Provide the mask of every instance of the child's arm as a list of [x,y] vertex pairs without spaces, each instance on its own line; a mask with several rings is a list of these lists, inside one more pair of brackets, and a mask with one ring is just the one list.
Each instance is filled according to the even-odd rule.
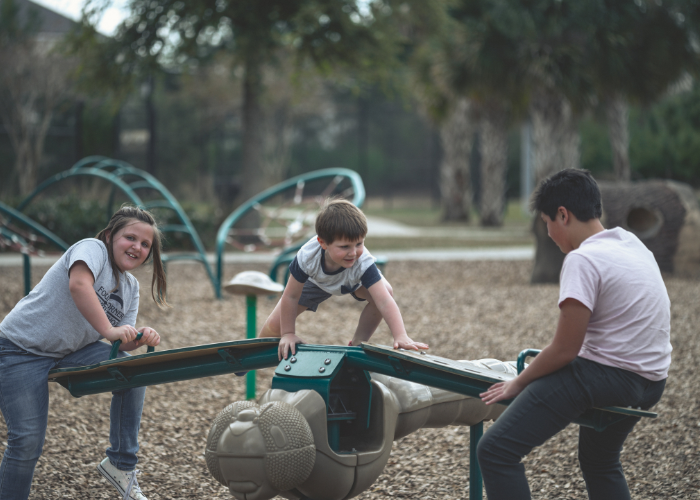
[[132,325],[123,325],[115,328],[111,325],[101,305],[93,287],[94,283],[94,278],[88,266],[83,261],[77,261],[69,270],[69,290],[73,300],[80,312],[99,334],[111,342],[118,340],[124,345],[134,340],[138,332]]
[[574,299],[567,299],[561,304],[558,326],[553,341],[538,354],[523,372],[515,378],[508,381],[495,384],[486,391],[480,395],[485,404],[492,404],[502,400],[512,399],[525,389],[528,384],[537,379],[561,369],[576,358],[582,346],[591,314],[590,310],[580,302]]
[[288,281],[286,285],[280,301],[280,329],[280,334],[281,338],[278,350],[278,355],[279,359],[287,359],[288,353],[295,354],[296,344],[305,342],[295,334],[295,326],[299,301],[303,288],[303,284],[297,280],[290,274]]
[[388,325],[394,339],[393,346],[395,350],[399,348],[416,350],[423,349],[429,349],[427,344],[412,341],[408,336],[406,332],[401,314],[397,304],[382,280],[367,288],[377,308]]

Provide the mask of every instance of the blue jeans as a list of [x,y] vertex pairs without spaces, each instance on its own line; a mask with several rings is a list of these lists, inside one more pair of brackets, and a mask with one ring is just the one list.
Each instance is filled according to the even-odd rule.
[[[660,400],[666,381],[651,381],[629,371],[600,364],[583,358],[579,357],[560,370],[531,382],[481,438],[477,449],[478,459],[489,500],[519,500],[531,498],[522,460],[534,447],[539,446],[563,429],[586,410],[595,407],[616,406],[650,408]],[[593,500],[623,500],[631,498],[620,460],[620,454],[624,441],[640,418],[628,417],[599,432],[587,427],[579,427],[579,461],[589,498]]]
[[[49,396],[48,383],[48,372],[53,369],[92,365],[108,359],[111,345],[100,341],[90,344],[81,349],[62,358],[40,356],[27,352],[5,338],[0,338],[0,408],[8,428],[7,445],[0,467],[0,500],[24,500],[28,498],[35,466],[42,452],[47,425]],[[145,387],[113,392],[110,414],[110,446],[105,452],[113,465],[119,469],[127,471],[133,470],[137,464],[138,436],[145,392]],[[120,357],[128,354],[120,352]]]

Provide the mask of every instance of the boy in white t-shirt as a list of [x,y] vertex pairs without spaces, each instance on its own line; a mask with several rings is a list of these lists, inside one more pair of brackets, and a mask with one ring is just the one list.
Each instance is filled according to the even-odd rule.
[[[600,221],[602,206],[599,188],[588,171],[568,169],[559,172],[542,182],[534,196],[533,207],[547,224],[548,234],[566,255],[560,277],[559,320],[553,340],[519,376],[507,382],[493,385],[481,397],[486,404],[516,398],[485,434],[478,445],[478,456],[489,500],[531,498],[521,459],[532,450],[563,429],[586,410],[594,407],[621,406],[648,409],[660,400],[671,361],[670,326],[670,302],[657,264],[652,254],[636,236],[620,228],[605,230]],[[581,426],[579,433],[579,461],[590,499],[626,500],[630,495],[620,461],[623,442],[640,418],[628,417],[600,432]]]
[[332,296],[350,295],[358,301],[367,301],[350,345],[358,345],[372,336],[382,319],[386,321],[394,339],[393,348],[414,349],[427,349],[429,345],[412,341],[407,335],[399,308],[394,299],[392,288],[375,265],[375,260],[364,246],[364,241],[367,231],[367,221],[361,210],[347,200],[338,199],[328,202],[318,214],[315,226],[317,234],[302,246],[290,266],[290,277],[280,300],[261,330],[259,337],[281,337],[278,357],[286,359],[289,352],[294,354],[296,343],[303,343],[302,339],[296,335],[295,324],[297,316],[307,310],[315,312],[319,304]]

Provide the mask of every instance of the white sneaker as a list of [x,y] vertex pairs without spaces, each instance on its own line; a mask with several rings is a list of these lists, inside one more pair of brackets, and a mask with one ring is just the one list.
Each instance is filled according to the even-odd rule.
[[118,469],[111,464],[109,458],[105,458],[96,468],[119,492],[122,496],[123,500],[147,500],[140,490],[136,477],[141,472],[138,470],[128,471],[123,471]]

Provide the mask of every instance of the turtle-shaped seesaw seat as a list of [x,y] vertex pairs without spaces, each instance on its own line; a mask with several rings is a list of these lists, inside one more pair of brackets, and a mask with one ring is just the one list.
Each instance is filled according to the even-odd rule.
[[[407,351],[366,343],[359,347],[299,344],[295,356],[278,362],[278,338],[257,338],[153,352],[105,361],[95,365],[50,371],[49,380],[60,383],[76,397],[126,388],[152,385],[276,366],[271,388],[257,401],[236,402],[223,409],[212,426],[206,445],[207,465],[216,479],[228,487],[233,496],[243,500],[263,500],[279,495],[294,499],[327,500],[350,498],[368,489],[384,468],[390,454],[392,441],[421,428],[454,425],[470,425],[470,500],[482,499],[482,483],[476,455],[476,447],[483,431],[483,421],[497,418],[510,401],[486,407],[477,396],[492,384],[513,378],[522,370],[526,356],[536,355],[539,351],[524,350],[516,363],[495,360],[457,361],[421,352]],[[656,418],[656,413],[632,408],[607,407],[587,411],[575,422],[599,430],[630,416]],[[115,341],[111,357],[116,358],[119,343]]]

